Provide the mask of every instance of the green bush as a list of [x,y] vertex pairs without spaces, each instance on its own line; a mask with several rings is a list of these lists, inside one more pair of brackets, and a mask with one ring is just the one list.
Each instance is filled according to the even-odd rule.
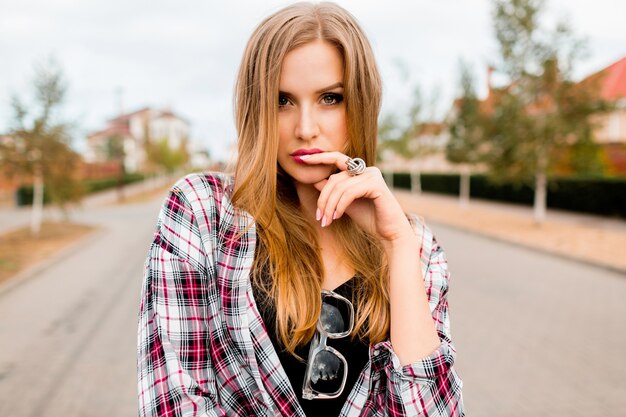
[[[420,178],[421,186],[423,191],[454,195],[459,195],[459,176],[454,174],[421,174]],[[393,180],[394,187],[399,188],[410,189],[411,185],[410,173],[395,173]]]
[[[116,187],[118,184],[119,179],[114,177],[112,178],[108,178],[96,180],[89,180],[84,182],[88,193],[100,191]],[[129,174],[125,174],[123,182],[124,185],[130,184],[135,182],[142,181],[145,177],[144,175],[136,173]]]
[[552,182],[548,195],[548,206],[556,208],[626,218],[626,180],[613,178],[599,179],[586,179],[564,178]]
[[[21,206],[32,205],[34,191],[33,186],[20,186],[17,190],[15,194],[16,205]],[[49,193],[44,186],[44,194],[43,198],[44,200],[44,204],[48,204],[51,201]]]
[[[547,207],[552,208],[601,215],[626,218],[626,179],[620,178],[556,178],[548,181]],[[476,198],[499,201],[532,206],[534,198],[534,189],[528,185],[496,184],[490,182],[485,175],[472,175],[470,179],[470,198]],[[421,181],[422,191],[453,195],[458,195],[460,179],[458,174],[421,174]],[[393,181],[394,187],[410,189],[410,173],[395,173]]]
[[[118,184],[118,178],[104,178],[106,179],[88,180],[83,181],[83,185],[87,193],[97,192],[116,187]],[[21,206],[32,205],[33,197],[33,186],[21,186],[16,193],[16,205]],[[124,185],[144,180],[145,176],[143,174],[135,173],[130,173],[124,175]],[[44,204],[49,204],[51,201],[48,190],[45,186],[44,188]]]
[[[534,198],[534,189],[526,185],[502,184],[495,184],[489,181],[485,175],[474,175],[470,177],[470,197],[499,201],[532,206]],[[457,174],[457,181],[460,181]],[[550,190],[547,191],[549,196]]]

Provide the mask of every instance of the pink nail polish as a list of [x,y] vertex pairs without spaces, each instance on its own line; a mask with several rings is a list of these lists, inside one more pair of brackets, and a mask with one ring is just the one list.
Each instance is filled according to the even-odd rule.
[[321,227],[325,227],[326,225],[326,216],[325,216],[322,218]]
[[301,160],[305,160],[310,158],[313,155],[308,154],[306,155],[299,155],[299,157]]
[[332,217],[333,220],[337,219],[337,213],[338,212],[334,211]]
[[321,210],[318,208],[316,211],[316,221],[319,221],[321,217]]

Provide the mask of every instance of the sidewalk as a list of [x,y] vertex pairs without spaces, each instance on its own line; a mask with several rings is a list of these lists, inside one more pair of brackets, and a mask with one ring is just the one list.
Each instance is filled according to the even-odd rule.
[[444,224],[504,241],[517,244],[545,252],[626,273],[626,257],[623,252],[626,245],[626,224],[625,220],[548,209],[546,222],[541,226],[534,223],[531,207],[480,200],[471,200],[467,208],[460,208],[458,197],[427,193],[417,195],[403,190],[393,190],[396,196],[406,211],[418,213],[428,221]]
[[[0,235],[4,234],[16,229],[29,225],[31,217],[31,206],[23,207],[0,207]],[[109,204],[115,204],[118,200],[118,191],[114,189],[107,190],[87,195],[79,205],[69,205],[69,213]],[[170,177],[165,176],[154,179],[148,179],[144,181],[126,185],[123,192],[125,199],[139,193],[155,190],[169,183],[173,184],[178,177],[174,176]],[[45,207],[43,216],[44,220],[61,220],[62,214],[58,208],[54,207]]]
[[[603,217],[557,210],[548,210],[546,222],[539,227],[533,220],[531,207],[481,200],[471,200],[468,208],[460,208],[458,197],[429,193],[413,194],[407,191],[395,189],[394,193],[406,211],[414,212],[425,217],[427,221],[444,224],[500,240],[520,245],[564,257],[603,267],[626,274],[626,257],[623,252],[626,245],[626,220]],[[14,229],[28,225],[30,218],[30,207],[8,209],[0,207],[0,235]],[[91,207],[114,203],[117,197],[115,189],[88,196],[83,202],[82,208]],[[161,178],[158,183],[150,182],[133,184],[126,187],[125,195],[130,196],[139,192],[157,188],[168,182],[174,183],[175,179]],[[44,218],[60,218],[60,213],[54,209],[46,209]]]

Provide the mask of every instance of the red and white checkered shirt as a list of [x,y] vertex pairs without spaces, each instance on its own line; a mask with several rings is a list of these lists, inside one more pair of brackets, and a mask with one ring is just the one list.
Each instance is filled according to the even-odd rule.
[[[191,174],[182,179],[171,189],[159,215],[156,232],[146,260],[138,332],[138,381],[140,416],[305,416],[302,410],[266,331],[254,300],[249,276],[255,252],[256,236],[255,224],[250,215],[234,207],[231,202],[233,179],[228,174]],[[447,296],[449,275],[444,254],[431,232],[416,216],[412,221],[418,235],[423,237],[421,256],[424,279],[430,307],[441,341],[437,350],[422,360],[402,367],[388,340],[370,347],[370,360],[360,375],[340,415],[347,416],[464,416],[460,379],[453,368],[455,351],[450,338]]]

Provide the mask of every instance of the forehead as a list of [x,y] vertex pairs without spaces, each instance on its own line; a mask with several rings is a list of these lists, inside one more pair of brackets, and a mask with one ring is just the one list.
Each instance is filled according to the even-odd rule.
[[315,85],[322,87],[339,82],[343,82],[343,63],[342,56],[334,45],[326,41],[321,40],[317,40],[297,47],[286,54],[281,67],[280,85],[281,89],[290,88],[296,88],[304,84]]

